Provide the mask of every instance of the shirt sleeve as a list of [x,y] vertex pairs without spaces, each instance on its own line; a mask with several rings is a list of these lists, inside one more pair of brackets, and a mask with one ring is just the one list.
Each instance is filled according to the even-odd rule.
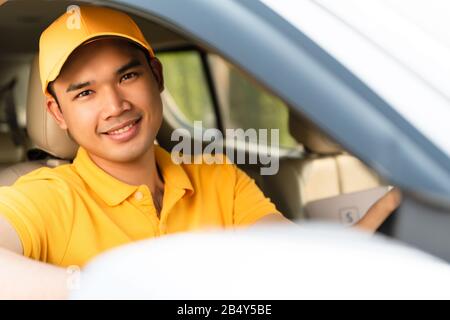
[[[46,262],[49,261],[59,261],[64,255],[72,222],[69,212],[70,199],[63,199],[59,196],[61,192],[66,186],[47,180],[26,181],[24,182],[19,180],[12,187],[0,187],[0,215],[6,219],[16,231],[22,243],[23,251],[23,255],[30,258]],[[51,242],[52,246],[48,246]]]
[[254,180],[250,178],[247,174],[235,166],[233,165],[236,175],[234,206],[234,225],[251,225],[267,215],[274,214],[281,214],[276,208],[269,198],[266,197],[256,184]]

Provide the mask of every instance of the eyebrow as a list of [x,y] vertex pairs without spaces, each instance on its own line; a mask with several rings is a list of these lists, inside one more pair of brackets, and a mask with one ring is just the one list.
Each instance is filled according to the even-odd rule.
[[67,88],[66,93],[69,93],[67,92],[78,90],[84,87],[91,85],[95,81],[87,81],[89,82],[85,82],[76,84],[72,84]]
[[[142,66],[142,63],[137,59],[135,58],[130,61],[115,71],[116,75],[119,75],[130,69],[138,66]],[[66,91],[66,93],[84,88],[84,87],[89,86],[94,83],[96,82],[94,81],[88,81],[83,83],[71,84],[69,85]]]
[[126,64],[121,67],[116,71],[116,75],[119,75],[130,69],[138,66],[142,66],[142,63],[136,58],[134,58]]

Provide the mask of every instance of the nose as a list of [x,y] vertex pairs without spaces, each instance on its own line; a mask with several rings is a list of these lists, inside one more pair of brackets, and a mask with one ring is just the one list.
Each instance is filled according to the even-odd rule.
[[124,112],[131,109],[131,105],[130,102],[123,98],[121,94],[119,89],[114,86],[109,86],[105,88],[103,96],[104,100],[102,112],[102,116],[103,120],[107,120],[111,118],[119,116]]

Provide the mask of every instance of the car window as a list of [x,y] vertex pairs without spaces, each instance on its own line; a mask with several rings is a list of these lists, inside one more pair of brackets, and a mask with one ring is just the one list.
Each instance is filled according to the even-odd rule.
[[[279,129],[280,146],[284,148],[292,148],[298,145],[289,133],[288,126],[288,108],[281,100],[269,93],[224,59],[214,54],[208,54],[208,63],[217,96],[223,129]],[[193,125],[194,121],[202,121],[203,128],[218,128],[217,122],[213,105],[212,94],[209,89],[205,72],[199,52],[194,50],[164,52],[156,53],[163,65],[166,89],[175,102],[178,109],[185,117],[188,122]]]
[[281,147],[288,148],[295,147],[297,144],[289,133],[288,124],[288,107],[279,99],[265,90],[246,76],[242,72],[219,56],[210,54],[208,57],[209,64],[215,84],[222,116],[224,129],[230,129],[241,128],[245,130],[252,128],[257,129],[279,129],[279,142]]
[[9,166],[17,162],[22,161],[25,155],[25,149],[28,144],[25,127],[26,123],[26,101],[31,55],[6,55],[0,57],[0,70],[2,70],[0,77],[0,168]]
[[177,107],[189,122],[193,125],[194,121],[202,121],[204,128],[216,128],[217,126],[211,95],[208,89],[207,81],[199,52],[194,50],[188,51],[163,52],[156,54],[162,63],[166,90],[168,91],[175,102]]
[[6,121],[6,116],[4,113],[6,107],[5,104],[5,91],[1,90],[7,87],[14,80],[14,84],[10,90],[12,90],[15,107],[15,111],[17,115],[17,121],[20,127],[24,128],[26,124],[26,103],[29,75],[32,55],[24,54],[22,55],[8,55],[0,57],[0,70],[2,70],[0,77],[0,101],[0,121],[2,122]]

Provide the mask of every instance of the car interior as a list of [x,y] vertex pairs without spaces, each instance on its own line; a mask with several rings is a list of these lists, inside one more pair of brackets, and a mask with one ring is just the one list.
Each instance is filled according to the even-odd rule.
[[[357,158],[349,153],[322,133],[314,124],[282,102],[271,105],[271,111],[256,104],[245,115],[245,108],[233,108],[233,99],[225,97],[223,91],[242,90],[250,87],[264,95],[264,99],[278,99],[226,59],[212,49],[158,19],[150,20],[130,14],[140,27],[168,71],[165,75],[166,89],[162,96],[164,108],[164,120],[156,141],[168,151],[175,145],[170,138],[171,132],[178,127],[192,128],[192,120],[200,115],[206,124],[222,130],[241,126],[245,129],[251,127],[255,109],[266,122],[259,122],[254,127],[261,127],[275,118],[280,119],[272,126],[280,128],[282,139],[278,173],[274,175],[260,175],[261,164],[247,164],[238,166],[255,180],[258,185],[284,215],[293,220],[315,219],[306,209],[308,204],[326,199],[332,199],[351,194],[360,194],[388,184]],[[0,169],[0,186],[12,185],[20,176],[44,166],[53,167],[72,162],[78,146],[56,124],[45,109],[45,99],[40,86],[37,53],[40,32],[69,6],[78,2],[54,1],[11,1],[0,7],[0,71]],[[179,89],[184,85],[178,81],[188,78],[178,77],[176,81],[170,79],[171,75],[183,72],[183,59],[190,60],[193,55],[198,61],[199,75],[205,77],[204,86],[190,96],[191,100],[203,94],[209,95],[208,101],[189,101],[181,95],[189,93]],[[189,114],[189,103],[201,105],[196,114]],[[171,64],[177,57],[181,58],[171,68]],[[234,116],[233,112],[239,112],[239,116]],[[246,117],[241,124],[237,121]]]

